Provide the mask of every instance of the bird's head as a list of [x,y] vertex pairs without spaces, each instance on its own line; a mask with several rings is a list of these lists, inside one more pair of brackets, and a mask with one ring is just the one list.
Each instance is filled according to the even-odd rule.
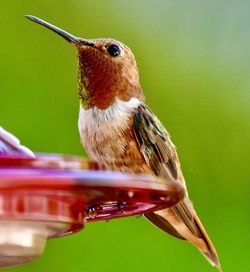
[[78,93],[81,105],[86,109],[96,107],[99,109],[106,109],[118,98],[124,101],[128,101],[132,98],[137,98],[142,101],[144,98],[139,81],[139,75],[136,62],[133,54],[127,46],[117,40],[111,39],[91,39],[89,40],[76,37],[36,17],[27,15],[27,18],[48,28],[61,36],[77,48],[78,54]]

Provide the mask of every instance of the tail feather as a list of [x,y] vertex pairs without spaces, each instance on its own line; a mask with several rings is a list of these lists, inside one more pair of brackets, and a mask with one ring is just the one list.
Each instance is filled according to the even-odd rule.
[[145,214],[146,217],[154,224],[164,231],[177,238],[184,239],[188,241],[198,248],[208,261],[214,266],[221,272],[221,268],[217,253],[212,243],[201,222],[195,212],[189,199],[185,198],[184,200],[177,204],[174,208],[170,208],[154,212],[154,213]]

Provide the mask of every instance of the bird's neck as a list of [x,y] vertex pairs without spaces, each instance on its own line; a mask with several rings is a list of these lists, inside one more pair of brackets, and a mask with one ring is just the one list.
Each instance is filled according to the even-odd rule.
[[140,99],[132,98],[127,101],[123,101],[118,98],[116,98],[113,104],[111,104],[107,109],[102,110],[95,107],[85,110],[80,104],[79,123],[78,121],[79,131],[82,139],[85,134],[91,134],[95,138],[97,142],[103,140],[103,138],[108,138],[119,137],[128,127],[132,125],[132,119],[135,112],[138,107],[141,103]]

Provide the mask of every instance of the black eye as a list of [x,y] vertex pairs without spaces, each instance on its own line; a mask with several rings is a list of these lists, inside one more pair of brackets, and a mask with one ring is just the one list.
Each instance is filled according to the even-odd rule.
[[119,56],[121,52],[120,48],[116,45],[114,44],[112,44],[108,46],[107,49],[107,50],[110,55],[110,56],[115,57]]

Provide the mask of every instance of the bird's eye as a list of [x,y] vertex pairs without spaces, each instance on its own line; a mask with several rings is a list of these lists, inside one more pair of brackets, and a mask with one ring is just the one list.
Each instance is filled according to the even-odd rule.
[[110,56],[115,57],[119,56],[121,52],[120,48],[116,45],[114,44],[112,44],[108,46],[107,49],[108,52]]

